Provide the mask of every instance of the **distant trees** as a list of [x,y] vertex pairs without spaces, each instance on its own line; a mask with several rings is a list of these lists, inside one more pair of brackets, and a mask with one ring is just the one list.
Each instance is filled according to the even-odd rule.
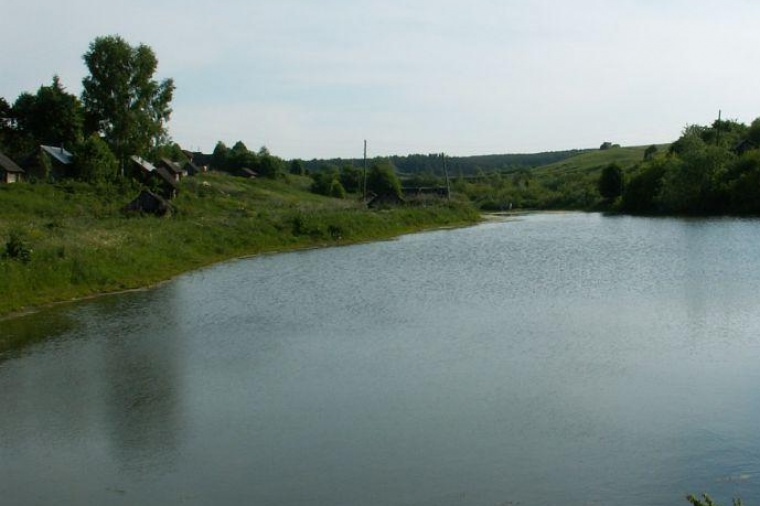
[[249,169],[261,176],[275,178],[284,175],[286,164],[282,159],[272,155],[266,147],[262,146],[258,152],[254,152],[248,149],[246,145],[241,141],[237,141],[230,150],[222,141],[219,141],[215,147],[212,156],[212,166],[217,169],[235,174],[239,172],[243,169]]
[[694,125],[687,126],[665,155],[653,156],[634,169],[623,194],[622,209],[631,213],[704,215],[715,214],[760,214],[760,119],[756,119],[749,127],[734,120],[718,120],[708,126]]
[[598,183],[598,188],[600,195],[610,202],[623,194],[623,172],[620,166],[615,163],[611,163],[602,170]]
[[152,49],[145,45],[131,46],[119,36],[104,36],[95,39],[83,57],[90,74],[83,79],[82,101],[84,106],[87,131],[99,133],[106,141],[119,160],[123,162],[132,154],[146,156],[152,147],[168,140],[166,125],[172,111],[170,106],[175,87],[172,78],[159,82],[154,79],[158,61]]

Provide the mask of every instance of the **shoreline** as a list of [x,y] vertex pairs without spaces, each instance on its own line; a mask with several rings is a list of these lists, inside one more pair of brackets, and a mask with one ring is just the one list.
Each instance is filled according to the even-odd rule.
[[[32,306],[0,315],[0,322],[21,318],[42,312],[59,306],[92,300],[105,297],[152,290],[169,283],[184,275],[225,263],[273,255],[302,252],[319,249],[345,247],[377,242],[398,240],[402,236],[441,230],[450,230],[475,226],[490,221],[489,215],[481,214],[480,220],[469,223],[425,227],[384,237],[380,236],[370,239],[362,239],[354,241],[346,240],[342,242],[301,245],[290,248],[278,248],[254,253],[231,256],[180,272],[166,279],[138,287],[98,292],[63,300],[59,300]],[[2,337],[0,337],[0,350],[2,350]]]

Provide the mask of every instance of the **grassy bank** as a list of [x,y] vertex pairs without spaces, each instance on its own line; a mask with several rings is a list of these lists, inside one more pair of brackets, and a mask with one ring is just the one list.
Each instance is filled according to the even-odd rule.
[[193,269],[231,258],[273,251],[344,244],[391,237],[422,229],[471,223],[478,220],[477,214],[470,206],[443,202],[424,206],[403,206],[382,210],[367,210],[354,199],[333,199],[314,195],[307,191],[311,179],[294,177],[288,181],[250,180],[211,173],[184,180],[171,217],[125,216],[119,210],[136,193],[135,189],[99,188],[77,183],[57,185],[0,185],[0,251],[5,251],[9,241],[17,245],[15,258],[0,258],[0,316],[56,302],[86,297],[96,294],[148,286]]

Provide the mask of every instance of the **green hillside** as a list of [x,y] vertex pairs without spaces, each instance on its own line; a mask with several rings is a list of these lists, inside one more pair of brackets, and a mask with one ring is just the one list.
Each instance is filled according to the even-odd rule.
[[[612,163],[617,163],[624,170],[632,167],[643,160],[645,152],[649,146],[633,146],[631,147],[617,147],[604,150],[597,150],[584,152],[561,161],[537,167],[532,172],[537,176],[584,174],[599,171],[606,166]],[[657,145],[658,152],[667,151],[668,145]]]

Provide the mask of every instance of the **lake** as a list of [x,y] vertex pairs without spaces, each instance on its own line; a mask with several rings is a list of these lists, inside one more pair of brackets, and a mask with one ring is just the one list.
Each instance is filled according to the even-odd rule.
[[0,333],[38,342],[0,356],[0,497],[8,505],[168,505],[491,506],[522,505],[686,505],[685,494],[707,491],[726,505],[736,495],[748,502],[760,497],[760,249],[760,221],[736,219],[655,219],[570,213],[529,215],[468,228],[409,235],[393,241],[241,259],[191,273],[157,288],[60,306],[18,319],[0,321]]

